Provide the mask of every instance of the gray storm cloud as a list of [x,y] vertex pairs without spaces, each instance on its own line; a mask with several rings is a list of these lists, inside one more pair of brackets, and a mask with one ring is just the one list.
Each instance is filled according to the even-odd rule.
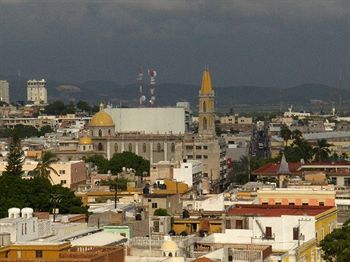
[[216,85],[270,85],[283,87],[308,82],[317,82],[334,85],[341,69],[346,80],[350,77],[349,68],[349,22],[350,2],[313,0],[307,1],[267,1],[263,0],[251,1],[152,0],[96,1],[36,1],[0,0],[0,73],[5,75],[20,72],[29,77],[44,77],[59,80],[75,82],[93,79],[115,80],[120,83],[134,83],[139,64],[156,67],[159,73],[159,81],[170,82],[199,83],[200,72],[205,64],[210,64]]

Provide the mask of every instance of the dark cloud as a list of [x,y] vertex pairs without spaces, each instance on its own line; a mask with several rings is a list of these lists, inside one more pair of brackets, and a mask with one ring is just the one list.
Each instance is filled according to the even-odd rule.
[[0,73],[5,74],[16,74],[19,70],[28,77],[42,77],[70,82],[74,82],[92,79],[114,80],[121,83],[134,83],[139,64],[158,68],[160,82],[170,82],[199,83],[200,73],[206,63],[210,65],[216,85],[268,85],[284,87],[307,82],[318,82],[328,84],[335,84],[342,69],[345,83],[350,83],[350,34],[350,1],[340,1],[313,0],[305,1],[271,1],[259,0],[253,1],[165,0],[81,1],[32,1],[0,0]]

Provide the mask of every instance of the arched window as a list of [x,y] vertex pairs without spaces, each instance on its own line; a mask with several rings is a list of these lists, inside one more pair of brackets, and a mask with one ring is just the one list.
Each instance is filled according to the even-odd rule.
[[147,149],[147,147],[146,143],[143,143],[143,153],[146,153]]
[[174,153],[175,151],[175,143],[171,143],[171,152]]
[[84,152],[86,150],[86,146],[84,144],[83,149]]
[[161,152],[161,144],[159,143],[157,143],[157,152]]
[[132,152],[132,144],[130,142],[128,146],[128,151],[131,152]]
[[111,130],[109,128],[108,130],[108,134],[110,137],[111,133]]
[[206,130],[207,128],[208,122],[207,124],[207,119],[205,116],[203,119],[203,129]]
[[203,105],[203,112],[204,112],[208,111],[206,109],[206,102],[204,100]]
[[115,153],[118,153],[118,145],[119,144],[115,143],[114,148]]
[[98,146],[98,151],[102,151],[103,150],[103,146],[102,143],[99,143]]
[[169,255],[167,256],[172,257],[172,252],[169,252]]
[[102,131],[103,130],[99,129],[98,134],[99,137],[102,137]]

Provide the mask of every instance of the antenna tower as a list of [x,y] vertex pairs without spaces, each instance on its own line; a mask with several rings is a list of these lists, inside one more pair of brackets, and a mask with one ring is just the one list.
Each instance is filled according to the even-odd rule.
[[143,70],[143,66],[140,66],[139,71],[139,73],[137,79],[139,87],[139,106],[142,106],[144,101],[146,100],[146,98],[143,93],[143,74],[144,76]]
[[150,101],[149,101],[151,106],[155,106],[156,97],[155,94],[156,79],[157,73],[154,69],[148,69],[148,74],[150,78],[150,82],[149,86],[150,90]]

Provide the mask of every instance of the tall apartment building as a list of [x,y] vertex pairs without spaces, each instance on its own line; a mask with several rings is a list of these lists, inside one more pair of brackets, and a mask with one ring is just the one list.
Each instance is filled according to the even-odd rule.
[[5,102],[9,104],[9,85],[8,81],[4,80],[0,80],[0,101]]
[[42,104],[47,104],[47,95],[46,82],[43,78],[42,80],[28,80],[27,83],[27,100],[37,105]]

